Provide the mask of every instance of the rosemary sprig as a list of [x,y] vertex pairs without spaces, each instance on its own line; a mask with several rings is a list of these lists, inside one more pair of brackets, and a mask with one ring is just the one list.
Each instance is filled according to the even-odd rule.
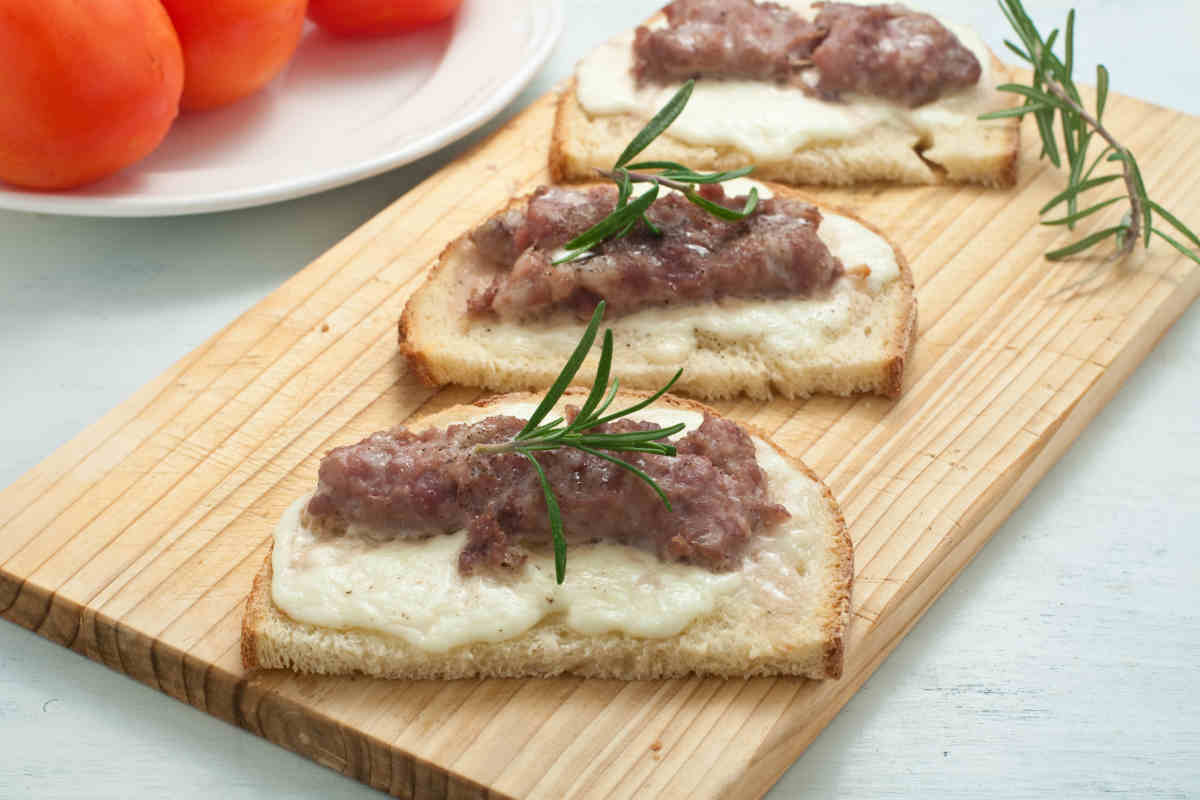
[[[594,247],[604,241],[624,237],[641,221],[655,235],[662,233],[644,214],[657,197],[659,187],[664,186],[679,191],[691,202],[714,216],[731,221],[743,219],[753,213],[758,203],[757,189],[752,187],[742,211],[730,209],[703,198],[697,191],[697,185],[722,182],[749,174],[753,167],[713,173],[700,173],[676,162],[664,161],[630,162],[670,126],[686,106],[694,87],[694,80],[688,80],[633,138],[620,155],[611,170],[596,170],[600,175],[612,179],[618,186],[617,202],[612,214],[563,245],[564,254],[553,260],[552,264],[567,263],[592,255]],[[652,183],[652,188],[631,201],[633,183]],[[657,171],[653,175],[645,170]]]
[[598,426],[626,416],[648,406],[668,391],[681,375],[682,368],[660,389],[652,395],[626,408],[606,414],[616,395],[619,383],[616,378],[609,382],[613,352],[612,329],[606,330],[593,384],[575,419],[567,425],[560,416],[547,423],[542,422],[559,400],[581,366],[593,344],[605,309],[605,302],[600,300],[581,339],[560,373],[521,431],[509,442],[476,446],[475,451],[482,454],[520,453],[534,465],[543,491],[552,532],[557,583],[563,583],[566,569],[566,545],[560,508],[544,469],[535,456],[535,452],[571,447],[611,462],[629,471],[647,483],[658,494],[669,511],[671,506],[668,496],[649,475],[635,466],[615,456],[611,452],[637,452],[676,456],[676,447],[661,441],[678,433],[686,427],[682,423],[658,429],[620,433],[602,433],[592,431]]
[[[1075,10],[1069,11],[1064,31],[1062,59],[1053,50],[1060,33],[1056,28],[1044,39],[1019,0],[999,0],[1000,8],[1020,39],[1023,47],[1006,39],[1005,46],[1033,68],[1033,79],[1030,85],[1010,83],[996,88],[1024,96],[1024,105],[982,115],[981,120],[1033,114],[1042,140],[1042,153],[1058,168],[1063,162],[1055,135],[1055,119],[1059,121],[1068,174],[1068,187],[1054,197],[1038,211],[1043,215],[1065,203],[1066,214],[1042,222],[1046,225],[1066,225],[1070,230],[1078,222],[1123,199],[1129,204],[1119,223],[1090,234],[1066,246],[1045,253],[1048,260],[1059,260],[1090,248],[1110,238],[1115,238],[1116,248],[1093,273],[1072,286],[1088,282],[1106,266],[1129,255],[1140,238],[1146,248],[1155,234],[1193,261],[1200,263],[1199,254],[1155,224],[1155,215],[1196,247],[1200,247],[1200,237],[1148,196],[1138,163],[1130,150],[1118,142],[1102,122],[1109,86],[1109,73],[1102,64],[1097,67],[1095,114],[1085,109],[1073,79]],[[1118,179],[1123,181],[1126,195],[1078,208],[1081,194]],[[1101,162],[1121,162],[1121,173],[1091,177]],[[1089,164],[1089,148],[1095,135],[1106,144]]]

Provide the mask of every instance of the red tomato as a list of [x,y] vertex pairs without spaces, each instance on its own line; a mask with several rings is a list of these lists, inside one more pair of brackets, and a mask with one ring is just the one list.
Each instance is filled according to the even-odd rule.
[[183,109],[206,109],[228,104],[256,91],[270,81],[285,66],[299,43],[304,20],[305,0],[162,0],[179,36],[185,61],[185,81],[182,102]]
[[183,75],[180,45],[159,0],[89,0],[84,7],[76,0],[0,0],[0,179],[28,188],[57,189],[74,187],[103,177],[147,155],[161,142],[178,112]]
[[318,26],[331,33],[342,36],[375,35],[403,32],[446,19],[460,6],[462,0],[309,0],[308,15]]

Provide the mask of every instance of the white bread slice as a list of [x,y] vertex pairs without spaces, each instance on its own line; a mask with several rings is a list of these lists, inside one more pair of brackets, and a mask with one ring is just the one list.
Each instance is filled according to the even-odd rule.
[[[500,641],[467,643],[441,653],[424,650],[395,635],[362,629],[335,630],[293,620],[277,608],[272,599],[272,560],[269,553],[248,598],[242,628],[242,658],[246,669],[283,668],[318,674],[362,674],[387,678],[546,677],[561,674],[633,680],[683,676],[690,674],[738,677],[777,675],[835,678],[841,675],[845,637],[850,617],[850,593],[853,571],[852,547],[841,512],[828,490],[810,470],[760,433],[747,429],[756,437],[760,463],[768,473],[770,498],[808,521],[803,543],[790,540],[802,535],[788,531],[786,545],[795,545],[797,563],[776,562],[752,545],[742,569],[746,571],[737,591],[720,595],[712,611],[696,618],[676,635],[648,639],[619,632],[585,635],[565,625],[560,614],[548,616],[520,635]],[[497,396],[472,405],[451,407],[410,425],[415,430],[474,420],[537,400],[532,394]],[[696,403],[666,395],[654,407],[693,412],[712,411]],[[571,389],[566,400],[578,404],[583,392]],[[615,408],[637,398],[622,393]],[[770,573],[756,571],[750,564],[765,564]]]
[[[931,123],[920,133],[904,125],[887,123],[850,138],[814,139],[784,158],[760,159],[731,144],[699,145],[674,137],[669,129],[637,156],[637,160],[675,160],[699,171],[731,170],[754,164],[754,178],[796,185],[846,185],[869,182],[888,182],[904,184],[934,184],[950,181],[1008,188],[1016,184],[1020,122],[1018,117],[999,121],[964,121]],[[558,182],[595,180],[595,168],[610,168],[624,148],[657,109],[647,108],[644,115],[623,114],[591,115],[580,105],[574,77],[560,95],[552,138],[549,162],[552,178]],[[1009,80],[1009,69],[989,51],[990,71],[995,85]],[[1008,93],[995,93],[993,111],[1020,104],[1020,96]],[[649,22],[666,19],[659,12]]]
[[[875,243],[890,250],[896,265],[891,278],[878,284],[848,274],[839,279],[828,299],[728,299],[661,310],[649,309],[604,321],[613,331],[620,353],[622,387],[653,390],[663,385],[682,366],[683,374],[673,390],[703,399],[727,398],[743,394],[762,399],[775,394],[794,399],[816,393],[844,394],[873,393],[894,397],[901,393],[904,364],[915,334],[916,307],[912,274],[902,253],[876,229],[847,212],[822,205],[822,212],[847,218],[881,239]],[[568,311],[522,324],[466,314],[471,288],[487,281],[494,270],[466,234],[450,244],[406,305],[398,327],[401,348],[414,372],[430,385],[455,383],[501,391],[536,390],[551,384],[587,325]],[[579,383],[591,383],[597,356],[592,354],[576,378]],[[770,331],[748,315],[774,314]],[[799,194],[783,185],[766,185],[774,195]],[[512,200],[512,206],[528,202],[524,197]],[[847,270],[860,265],[847,260]]]

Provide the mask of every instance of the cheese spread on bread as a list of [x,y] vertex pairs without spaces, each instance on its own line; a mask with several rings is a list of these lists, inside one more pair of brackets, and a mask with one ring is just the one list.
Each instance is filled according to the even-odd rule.
[[[333,629],[360,629],[398,636],[419,649],[435,653],[471,643],[501,641],[518,636],[551,616],[578,633],[593,635],[614,632],[642,638],[662,638],[677,635],[695,619],[712,613],[721,597],[748,602],[819,603],[823,580],[815,574],[806,580],[803,565],[816,559],[824,543],[823,528],[813,520],[822,499],[820,486],[761,440],[754,439],[756,455],[767,476],[771,498],[787,506],[793,517],[756,536],[739,571],[716,573],[702,567],[661,561],[654,554],[611,542],[571,545],[567,581],[555,585],[553,555],[549,548],[533,549],[523,568],[510,577],[490,573],[463,576],[457,568],[457,557],[465,541],[465,531],[422,538],[372,542],[370,536],[317,537],[301,523],[304,499],[290,507],[276,527],[272,560],[272,599],[293,620]],[[662,408],[640,411],[637,417],[666,426],[680,421],[695,429],[703,419],[701,412]],[[504,409],[515,415],[529,415],[535,406],[531,403]],[[812,596],[797,592],[797,580]]]
[[[978,115],[1007,105],[1003,95],[997,92],[991,54],[981,38],[968,28],[939,19],[977,58],[983,70],[976,84],[915,108],[875,97],[847,94],[839,101],[823,100],[800,88],[763,81],[739,79],[698,79],[688,105],[670,127],[670,136],[695,146],[734,146],[759,162],[780,161],[810,144],[853,139],[877,129],[902,129],[928,136],[932,131],[966,125],[1005,126],[1005,121],[977,122]],[[647,114],[649,110],[662,107],[677,89],[679,85],[636,84],[633,75],[632,31],[610,40],[585,57],[577,71],[576,95],[581,108],[592,117]],[[809,2],[783,2],[805,16],[813,13]],[[814,84],[817,74],[810,72]]]

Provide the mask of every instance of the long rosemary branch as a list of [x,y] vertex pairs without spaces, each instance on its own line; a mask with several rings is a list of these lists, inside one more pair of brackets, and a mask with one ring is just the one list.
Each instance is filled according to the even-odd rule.
[[[1060,34],[1058,28],[1043,38],[1019,0],[999,0],[1000,8],[1021,40],[1021,46],[1007,39],[1004,45],[1034,69],[1031,84],[1005,83],[997,88],[1024,96],[1026,104],[980,116],[982,120],[1033,114],[1042,142],[1042,155],[1059,167],[1062,162],[1054,128],[1058,119],[1068,168],[1068,186],[1040,209],[1041,215],[1066,202],[1067,215],[1042,222],[1047,225],[1066,225],[1069,229],[1082,220],[1123,199],[1130,205],[1118,224],[1101,229],[1066,246],[1046,253],[1048,260],[1059,260],[1086,250],[1113,236],[1118,247],[1103,261],[1099,269],[1081,282],[1088,281],[1105,266],[1129,256],[1140,238],[1146,248],[1155,234],[1188,258],[1200,264],[1200,239],[1189,227],[1149,197],[1135,156],[1103,125],[1103,114],[1108,92],[1109,72],[1102,64],[1097,67],[1096,109],[1093,114],[1083,106],[1081,95],[1073,80],[1075,11],[1069,11],[1064,30],[1062,59],[1053,51]],[[1112,198],[1078,210],[1079,195],[1116,180],[1124,181],[1125,197]],[[1122,162],[1122,173],[1091,177],[1101,160]],[[1087,167],[1092,135],[1098,136],[1107,144]],[[1187,246],[1153,223],[1156,215],[1192,245]]]

